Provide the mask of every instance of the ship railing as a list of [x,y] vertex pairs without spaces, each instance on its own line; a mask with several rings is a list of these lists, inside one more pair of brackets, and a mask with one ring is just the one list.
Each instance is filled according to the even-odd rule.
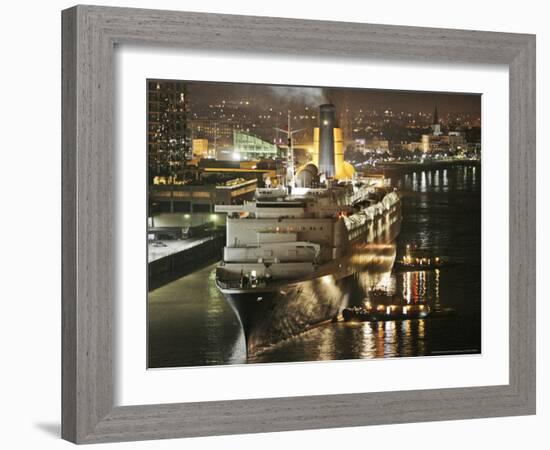
[[264,287],[268,284],[265,279],[260,279],[252,280],[247,278],[240,280],[230,280],[222,281],[218,279],[217,284],[223,289],[233,289],[254,288],[260,288]]
[[229,281],[222,281],[218,279],[217,282],[217,283],[221,288],[228,289],[233,289],[240,288],[242,287],[240,282],[239,280]]
[[349,231],[352,231],[365,225],[367,222],[372,221],[377,217],[382,216],[385,212],[390,211],[391,207],[399,201],[399,197],[396,192],[392,192],[387,194],[380,203],[370,206],[350,216],[344,217],[345,224]]

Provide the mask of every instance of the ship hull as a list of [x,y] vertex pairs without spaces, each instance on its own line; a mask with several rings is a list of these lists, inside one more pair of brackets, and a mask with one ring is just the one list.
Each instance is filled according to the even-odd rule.
[[322,266],[313,276],[305,280],[276,284],[269,287],[242,289],[224,289],[221,285],[217,285],[239,318],[245,335],[248,355],[252,355],[339,316],[343,308],[356,305],[357,299],[365,298],[367,291],[392,269],[396,252],[394,242],[400,232],[401,220],[400,211],[397,216],[379,218],[373,225],[376,229],[375,237],[371,231],[351,242],[349,254]]

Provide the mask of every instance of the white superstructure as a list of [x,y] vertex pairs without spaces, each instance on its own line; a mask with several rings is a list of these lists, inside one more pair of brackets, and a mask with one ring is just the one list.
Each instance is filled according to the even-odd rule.
[[392,208],[398,208],[399,196],[394,192],[382,194],[369,185],[353,185],[349,183],[328,188],[294,188],[289,196],[284,189],[259,189],[256,194],[256,200],[242,205],[217,205],[215,211],[221,213],[227,213],[227,239],[222,262],[219,267],[218,278],[221,283],[239,283],[244,289],[246,284],[265,285],[271,282],[284,282],[314,276],[320,267],[349,254],[352,241],[361,238],[367,242],[375,239],[380,228],[379,219],[390,215]]

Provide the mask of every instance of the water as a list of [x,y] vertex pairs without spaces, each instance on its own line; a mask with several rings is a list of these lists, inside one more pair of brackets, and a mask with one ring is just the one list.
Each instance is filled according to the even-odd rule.
[[[369,323],[327,323],[286,341],[247,360],[244,339],[238,318],[214,285],[214,265],[208,266],[149,293],[148,309],[149,319],[149,367],[196,366],[218,364],[303,361],[477,353],[481,352],[481,183],[479,167],[462,167],[458,168],[411,173],[391,180],[403,195],[403,216],[402,231],[396,243],[396,259],[403,257],[407,243],[458,264],[433,271],[406,272],[393,274],[388,272],[377,278],[378,286],[398,295],[410,302],[426,301],[433,307],[452,307],[458,312],[455,317]],[[358,275],[369,279],[367,274]]]

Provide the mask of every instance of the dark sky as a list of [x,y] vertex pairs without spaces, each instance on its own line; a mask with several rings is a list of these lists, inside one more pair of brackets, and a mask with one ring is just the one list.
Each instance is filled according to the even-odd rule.
[[354,110],[362,108],[367,110],[374,109],[380,110],[391,109],[395,112],[401,111],[414,112],[432,112],[436,104],[440,115],[448,113],[470,113],[480,117],[481,111],[481,96],[477,94],[447,93],[381,90],[342,88],[295,87],[252,84],[197,82],[188,82],[188,93],[192,108],[197,107],[201,108],[213,103],[218,104],[223,100],[230,101],[249,100],[252,109],[264,110],[270,107],[277,109],[302,109],[306,106],[315,107],[323,103],[330,102],[335,104],[339,110],[346,106]]

